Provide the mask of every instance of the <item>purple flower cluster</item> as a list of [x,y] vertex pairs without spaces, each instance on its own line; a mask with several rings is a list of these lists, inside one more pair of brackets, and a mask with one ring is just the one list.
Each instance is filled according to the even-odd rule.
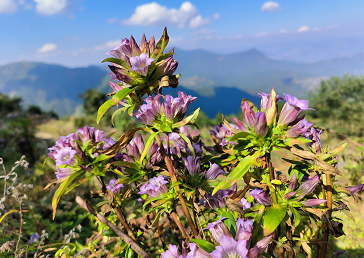
[[250,195],[259,203],[265,206],[273,205],[272,204],[273,202],[271,197],[261,189],[255,189],[250,191]]
[[253,248],[250,248],[252,232],[253,230],[253,220],[244,220],[239,217],[236,223],[237,227],[237,233],[234,239],[232,235],[223,221],[225,218],[220,217],[220,219],[212,223],[208,224],[206,229],[209,229],[215,241],[219,244],[216,248],[211,254],[211,258],[232,257],[243,257],[254,258],[258,257],[258,255],[263,253],[269,244],[272,239],[272,234],[268,236],[257,242]]
[[311,128],[311,130],[306,132],[304,135],[304,137],[311,140],[312,142],[309,143],[310,147],[316,151],[316,154],[320,155],[321,153],[322,142],[321,141],[320,134],[322,134],[322,130],[314,129],[316,128]]
[[161,254],[161,258],[211,258],[212,256],[208,253],[202,249],[198,247],[195,243],[189,243],[189,247],[190,251],[186,248],[184,246],[184,242],[182,242],[182,254],[178,251],[178,247],[174,245],[171,244],[167,247],[170,249]]
[[68,136],[63,136],[56,142],[55,146],[48,149],[50,151],[48,154],[49,157],[56,161],[57,172],[57,176],[58,182],[72,174],[75,171],[72,167],[78,164],[79,160],[85,160],[86,156],[86,152],[83,152],[77,141],[81,141],[83,145],[89,142],[89,145],[93,145],[99,143],[93,155],[95,157],[99,155],[98,150],[105,150],[115,143],[112,137],[106,138],[105,132],[97,130],[92,127],[85,127],[78,129],[76,133],[69,134]]
[[[153,54],[156,47],[154,37],[151,38],[149,42],[146,39],[145,35],[143,35],[140,45],[137,44],[133,36],[131,36],[130,40],[126,39],[126,38],[122,40],[121,44],[113,50],[105,54],[114,56],[115,58],[123,60],[125,63],[125,67],[118,64],[113,63],[113,65],[109,66],[112,72],[110,75],[112,79],[116,79],[126,84],[130,85],[136,82],[132,73],[136,73],[143,76],[146,76],[148,72],[148,68],[152,63],[155,59],[150,56]],[[173,55],[171,54],[158,62],[155,69],[153,74],[156,79],[159,79],[165,75],[172,75],[176,71],[178,64],[174,59],[173,61]],[[175,52],[173,48],[170,52],[171,53]]]
[[160,175],[157,177],[152,178],[142,186],[141,187],[139,192],[137,193],[140,194],[146,194],[152,198],[154,198],[158,197],[167,192],[168,188],[167,190],[166,184],[169,182],[166,180],[165,180],[164,176]]
[[233,186],[228,189],[221,189],[217,191],[214,195],[208,194],[206,194],[206,196],[200,199],[199,203],[197,204],[205,206],[206,209],[213,209],[224,208],[226,205],[226,198],[236,192],[237,188],[236,184],[233,185]]
[[178,92],[178,97],[174,98],[172,96],[168,95],[165,96],[165,102],[162,104],[160,100],[161,96],[162,95],[158,95],[154,97],[149,96],[145,100],[146,104],[141,105],[138,111],[133,115],[141,120],[144,124],[149,125],[153,125],[153,122],[157,120],[161,120],[164,116],[168,121],[177,122],[183,119],[187,111],[189,105],[197,99],[196,97],[188,96],[183,92]]
[[[228,144],[226,140],[226,138],[230,137],[234,134],[224,125],[222,124],[215,126],[214,130],[210,130],[210,134],[212,139],[215,143],[217,145],[221,145],[219,146],[223,147]],[[241,129],[240,128],[239,126],[236,126],[232,124],[230,124],[231,127],[237,130]],[[229,142],[230,145],[235,145],[238,143],[234,142]]]

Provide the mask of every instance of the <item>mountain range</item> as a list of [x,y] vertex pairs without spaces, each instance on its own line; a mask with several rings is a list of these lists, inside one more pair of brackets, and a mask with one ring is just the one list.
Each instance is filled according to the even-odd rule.
[[[359,54],[355,56],[312,63],[301,63],[270,59],[258,50],[254,49],[244,52],[234,54],[220,55],[201,50],[186,51],[177,48],[175,58],[179,63],[177,72],[181,74],[179,91],[184,89],[187,93],[199,97],[193,105],[199,106],[209,117],[213,117],[219,112],[226,114],[237,113],[239,104],[242,98],[249,98],[254,103],[259,103],[259,98],[253,93],[260,92],[269,92],[273,86],[279,94],[286,93],[301,97],[307,96],[308,91],[314,89],[321,80],[334,76],[341,76],[347,72],[355,75],[364,74],[364,54]],[[61,116],[74,114],[81,103],[80,95],[88,89],[93,87],[109,93],[107,66],[91,66],[83,68],[72,68],[51,64],[27,62],[20,62],[0,66],[0,92],[13,95],[22,96],[24,104],[35,104],[46,110],[53,110]]]

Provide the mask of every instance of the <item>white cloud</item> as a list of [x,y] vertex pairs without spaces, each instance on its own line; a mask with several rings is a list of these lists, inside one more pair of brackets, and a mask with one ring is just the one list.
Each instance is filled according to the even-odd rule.
[[196,28],[204,25],[208,23],[209,23],[209,19],[204,19],[199,15],[194,18],[190,20],[189,27],[192,28]]
[[111,50],[115,48],[121,44],[121,41],[120,40],[117,40],[113,41],[109,41],[101,45],[95,46],[95,50]]
[[36,11],[41,14],[46,15],[54,15],[54,14],[62,12],[66,7],[68,3],[67,4],[67,0],[34,0],[36,3]]
[[111,24],[115,23],[118,19],[116,18],[112,18],[108,20],[108,23],[112,23]]
[[59,47],[55,44],[51,43],[48,44],[45,44],[45,45],[37,51],[40,53],[44,53],[54,51]]
[[17,8],[17,6],[13,0],[0,0],[0,13],[12,13],[16,12]]
[[265,2],[261,8],[261,11],[271,12],[275,12],[280,11],[282,10],[278,3],[276,2],[268,1],[270,2]]
[[192,3],[188,2],[183,2],[179,9],[170,8],[170,9],[155,2],[144,4],[136,7],[135,11],[131,17],[127,20],[122,21],[122,24],[129,25],[139,25],[143,26],[158,25],[173,25],[177,26],[181,28],[188,26],[191,28],[195,28],[206,24],[211,20],[207,19],[204,19],[200,16],[196,7]]
[[309,31],[310,30],[308,26],[303,26],[301,27],[296,31],[301,32]]
[[220,14],[216,13],[217,14],[214,14],[213,18],[215,19],[219,19],[220,18]]

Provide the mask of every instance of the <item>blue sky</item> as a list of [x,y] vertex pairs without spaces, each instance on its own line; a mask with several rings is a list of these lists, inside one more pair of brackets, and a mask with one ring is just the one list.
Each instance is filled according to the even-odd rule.
[[171,40],[170,45],[186,50],[202,49],[218,53],[233,53],[255,48],[272,58],[308,62],[350,56],[364,52],[364,0],[315,0],[296,1],[288,0],[266,1],[254,0],[196,1],[155,1],[91,0],[0,0],[0,65],[25,60],[60,64],[72,67],[84,66],[97,64],[105,57],[104,53],[109,51],[119,44],[122,38],[129,38],[131,34],[139,41],[144,32],[148,39],[153,35],[158,39],[161,35],[163,28],[167,26]]

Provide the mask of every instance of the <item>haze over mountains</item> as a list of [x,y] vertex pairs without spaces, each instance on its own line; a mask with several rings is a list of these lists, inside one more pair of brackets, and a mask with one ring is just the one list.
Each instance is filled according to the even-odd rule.
[[[201,50],[187,51],[176,49],[175,59],[180,63],[177,72],[181,74],[179,90],[185,89],[187,93],[197,96],[198,100],[194,105],[199,106],[212,118],[219,111],[227,115],[238,111],[239,104],[242,98],[248,98],[257,103],[260,99],[253,93],[260,92],[269,92],[274,86],[278,93],[288,93],[302,98],[323,79],[333,76],[341,76],[346,73],[359,74],[364,74],[364,54],[359,54],[353,57],[341,58],[313,63],[300,63],[269,59],[259,51],[254,49],[236,54],[220,55]],[[40,63],[23,62],[0,66],[0,92],[23,97],[23,104],[35,104],[46,110],[53,110],[61,116],[74,114],[76,109],[81,103],[80,95],[89,88],[97,88],[106,92],[110,91],[108,84],[108,72],[105,67],[97,66],[91,66],[83,68],[68,68],[64,66]]]

